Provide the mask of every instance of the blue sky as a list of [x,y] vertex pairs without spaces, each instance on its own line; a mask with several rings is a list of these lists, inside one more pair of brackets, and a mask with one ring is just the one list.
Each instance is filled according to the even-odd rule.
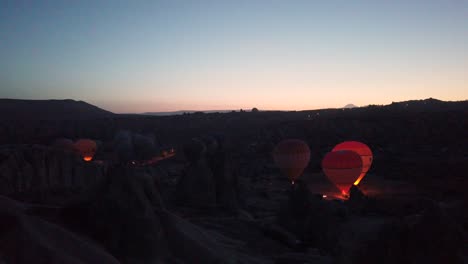
[[394,101],[432,97],[444,100],[468,100],[468,1],[333,1],[176,1],[0,1],[0,98],[55,99],[68,98],[87,101],[114,112],[137,112],[188,109],[232,109],[257,107],[261,109],[313,109],[325,107],[340,107],[348,103],[359,105],[390,103]]

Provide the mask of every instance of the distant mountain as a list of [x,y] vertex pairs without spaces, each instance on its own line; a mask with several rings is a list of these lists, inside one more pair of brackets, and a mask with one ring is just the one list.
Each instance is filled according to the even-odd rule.
[[348,104],[343,107],[344,108],[354,108],[359,107],[353,104]]
[[177,111],[159,112],[148,112],[142,113],[143,115],[160,116],[180,115],[181,115],[185,113],[195,113],[199,112],[206,113],[218,113],[216,112],[223,113],[227,113],[232,111],[234,110],[181,110]]
[[[387,105],[368,105],[371,107],[378,107],[383,110],[384,109],[392,111],[405,111],[403,110],[414,111],[433,112],[442,111],[461,110],[466,109],[468,104],[468,100],[460,101],[442,101],[437,99],[431,98],[420,100],[411,100],[399,102],[393,102]],[[181,115],[185,113],[217,113],[215,112],[224,113],[228,113],[234,111],[238,112],[240,110],[182,110],[178,111],[158,112],[146,112],[141,115],[162,116]],[[329,108],[310,110],[299,110],[302,111],[323,111],[339,109],[353,109],[357,111],[365,111],[365,107],[360,107],[351,103],[341,108]],[[269,110],[272,111],[291,111],[289,110]],[[243,111],[249,112],[252,110],[247,109]]]
[[10,99],[0,99],[0,120],[72,120],[95,119],[105,118],[114,116],[114,113],[107,111],[85,102],[68,99],[64,100],[32,100]]

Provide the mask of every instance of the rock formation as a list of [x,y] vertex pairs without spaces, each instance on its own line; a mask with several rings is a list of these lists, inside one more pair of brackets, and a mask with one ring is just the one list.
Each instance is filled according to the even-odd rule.
[[216,206],[216,184],[212,172],[207,163],[205,158],[206,150],[205,144],[200,140],[196,139],[193,139],[184,146],[184,153],[188,162],[178,184],[177,193],[179,202],[188,205],[196,207],[206,207],[211,208]]

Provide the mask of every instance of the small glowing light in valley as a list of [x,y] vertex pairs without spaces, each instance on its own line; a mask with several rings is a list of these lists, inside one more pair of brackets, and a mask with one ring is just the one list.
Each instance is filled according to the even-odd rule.
[[327,195],[322,195],[323,198],[327,198]]
[[349,199],[350,197],[350,196],[349,192],[345,191],[342,191],[342,197],[345,199]]

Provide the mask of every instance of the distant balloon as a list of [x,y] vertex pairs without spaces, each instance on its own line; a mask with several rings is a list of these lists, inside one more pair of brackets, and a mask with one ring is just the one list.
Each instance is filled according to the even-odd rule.
[[97,148],[95,141],[88,139],[81,139],[75,142],[75,147],[85,161],[91,161],[93,158],[96,152]]
[[356,141],[345,141],[335,146],[332,151],[345,150],[350,150],[355,152],[360,155],[362,162],[362,170],[360,175],[356,181],[355,180],[354,185],[358,185],[362,179],[363,179],[370,168],[371,165],[373,160],[373,154],[371,150],[366,144]]
[[53,144],[53,148],[57,149],[57,150],[69,152],[74,152],[75,150],[74,142],[72,140],[65,138],[59,138],[55,140]]
[[197,138],[193,138],[183,146],[183,149],[186,159],[191,162],[194,163],[201,159],[205,154],[207,149],[205,143],[201,140]]
[[273,157],[277,165],[290,180],[293,185],[296,179],[301,175],[308,164],[310,159],[310,151],[309,147],[307,143],[301,140],[295,139],[287,139],[277,144],[273,151]]
[[205,143],[207,150],[206,150],[208,154],[213,154],[217,151],[218,147],[219,147],[218,142],[216,138],[212,136],[207,136],[203,138],[203,142]]
[[135,133],[132,136],[132,140],[135,157],[133,157],[139,160],[144,160],[149,158],[153,156],[156,154],[154,150],[155,149],[155,145],[154,138],[147,136]]
[[116,133],[116,134],[113,141],[114,150],[118,161],[119,162],[125,163],[135,159],[135,152],[132,139],[132,135],[130,131],[121,130]]
[[350,188],[359,176],[361,174],[362,166],[362,161],[360,156],[356,152],[348,150],[340,150],[327,153],[322,161],[322,169],[325,174],[336,187],[341,190],[342,194],[348,194]]

